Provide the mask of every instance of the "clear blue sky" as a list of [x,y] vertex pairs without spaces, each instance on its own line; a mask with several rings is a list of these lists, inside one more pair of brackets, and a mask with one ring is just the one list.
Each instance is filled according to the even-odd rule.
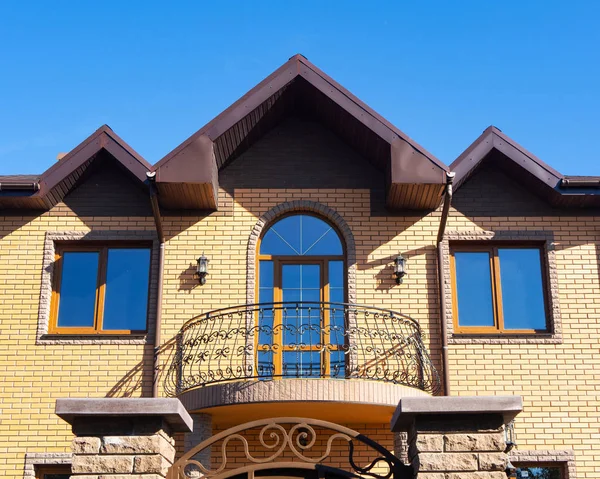
[[58,152],[67,152],[104,122],[153,164],[297,52],[305,56],[448,165],[489,125],[493,124],[564,174],[600,174],[600,157],[595,142],[600,133],[600,1],[494,1],[298,1],[294,2],[228,1],[208,2],[60,1],[1,1],[0,5],[0,174],[39,173],[52,164]]

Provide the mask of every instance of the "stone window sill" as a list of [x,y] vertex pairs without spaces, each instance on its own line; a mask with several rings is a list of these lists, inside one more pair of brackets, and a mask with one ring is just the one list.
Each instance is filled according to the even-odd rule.
[[149,338],[147,333],[141,334],[116,335],[112,334],[81,334],[77,335],[57,334],[46,334],[38,338],[37,344],[42,345],[63,344],[146,344]]
[[562,339],[559,335],[550,333],[522,334],[454,334],[448,338],[448,344],[562,344]]

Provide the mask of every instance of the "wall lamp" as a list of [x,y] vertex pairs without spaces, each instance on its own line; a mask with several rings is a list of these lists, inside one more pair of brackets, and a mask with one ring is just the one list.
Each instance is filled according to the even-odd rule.
[[403,284],[403,279],[406,274],[405,268],[406,264],[406,260],[400,253],[396,258],[394,264],[394,272],[396,284]]
[[200,284],[203,285],[206,283],[206,277],[208,274],[208,267],[209,259],[202,252],[202,256],[197,259],[197,269],[195,274],[198,279]]

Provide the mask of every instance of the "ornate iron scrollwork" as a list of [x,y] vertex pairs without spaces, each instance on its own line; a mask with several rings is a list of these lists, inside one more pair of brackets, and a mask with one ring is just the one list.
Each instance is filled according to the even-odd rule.
[[[313,377],[366,379],[401,384],[434,393],[440,388],[439,376],[423,343],[421,329],[416,321],[400,313],[371,307],[352,304],[298,302],[246,305],[210,312],[191,320],[183,326],[177,337],[176,346],[177,350],[168,368],[164,386],[167,394],[174,396],[191,389],[213,383],[246,379],[270,379],[280,377]],[[281,318],[277,324],[273,324],[273,318]]]
[[[168,479],[195,479],[203,477],[210,479],[221,479],[251,472],[253,477],[257,471],[282,468],[310,469],[324,471],[326,475],[376,479],[412,479],[413,471],[412,467],[404,464],[384,447],[358,432],[340,425],[324,421],[302,418],[274,418],[255,421],[231,428],[216,435],[198,445],[183,456],[172,466],[168,474]],[[359,465],[354,453],[359,443],[370,450],[373,458],[368,460],[367,464]],[[211,461],[214,465],[198,459],[203,453],[212,448]],[[346,461],[339,456],[340,449],[344,442],[347,446],[348,455]],[[334,443],[338,444],[335,457],[331,454],[334,450]],[[234,451],[239,455],[234,458],[229,457]],[[238,457],[243,450],[243,458]]]

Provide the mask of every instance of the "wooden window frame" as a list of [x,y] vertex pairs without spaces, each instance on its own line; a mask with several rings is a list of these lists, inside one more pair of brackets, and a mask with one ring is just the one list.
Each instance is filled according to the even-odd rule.
[[[52,293],[48,334],[65,335],[105,335],[109,336],[120,335],[137,335],[146,334],[148,330],[148,319],[150,303],[150,294],[152,262],[152,244],[147,242],[108,242],[98,243],[86,242],[86,245],[70,243],[57,244],[55,251],[54,271],[52,281]],[[102,330],[106,287],[106,278],[108,262],[108,249],[146,249],[150,250],[148,286],[148,302],[146,316],[146,328],[142,330]],[[99,260],[94,311],[94,325],[90,327],[58,327],[58,315],[60,303],[60,291],[62,279],[62,259],[65,252],[99,252]]]
[[56,474],[68,474],[70,477],[72,474],[71,465],[45,465],[43,466],[39,466],[35,468],[35,474],[36,479],[44,479],[45,475]]
[[[321,269],[321,302],[329,302],[329,261],[342,261],[343,267],[344,303],[348,302],[348,267],[346,245],[338,228],[328,220],[310,212],[300,211],[292,211],[275,219],[274,221],[264,228],[263,233],[256,244],[257,258],[255,268],[255,299],[260,300],[260,267],[261,261],[271,261],[273,265],[273,303],[282,303],[282,283],[281,273],[283,264],[319,264]],[[342,255],[282,255],[260,254],[263,237],[271,228],[284,218],[297,215],[312,216],[328,224],[336,234],[342,247]],[[283,353],[277,359],[273,353],[274,377],[281,377],[283,366]],[[321,354],[321,364],[325,366],[325,376],[330,376],[330,361],[329,354]],[[297,349],[286,348],[283,344],[281,329],[277,328],[281,331],[273,338],[274,342],[283,346],[281,352],[286,351],[293,351]],[[273,328],[282,323],[282,310],[278,309],[273,316]],[[322,323],[323,328],[329,325],[330,311],[325,307]],[[260,345],[257,334],[254,341],[254,350],[258,352]],[[300,349],[307,352],[316,351],[316,347],[308,347]],[[322,338],[324,342],[330,338]],[[350,327],[346,323],[345,328]]]
[[[453,324],[455,334],[509,335],[546,335],[551,333],[550,308],[549,302],[550,294],[547,273],[548,266],[544,253],[544,246],[537,242],[518,242],[520,243],[450,244],[450,269],[451,279]],[[505,329],[502,304],[502,292],[500,271],[501,267],[498,253],[498,249],[535,249],[539,250],[541,268],[544,309],[546,324],[545,329]],[[459,325],[457,282],[455,252],[487,252],[490,256],[490,264],[492,295],[492,308],[494,319],[494,326],[463,326]]]

